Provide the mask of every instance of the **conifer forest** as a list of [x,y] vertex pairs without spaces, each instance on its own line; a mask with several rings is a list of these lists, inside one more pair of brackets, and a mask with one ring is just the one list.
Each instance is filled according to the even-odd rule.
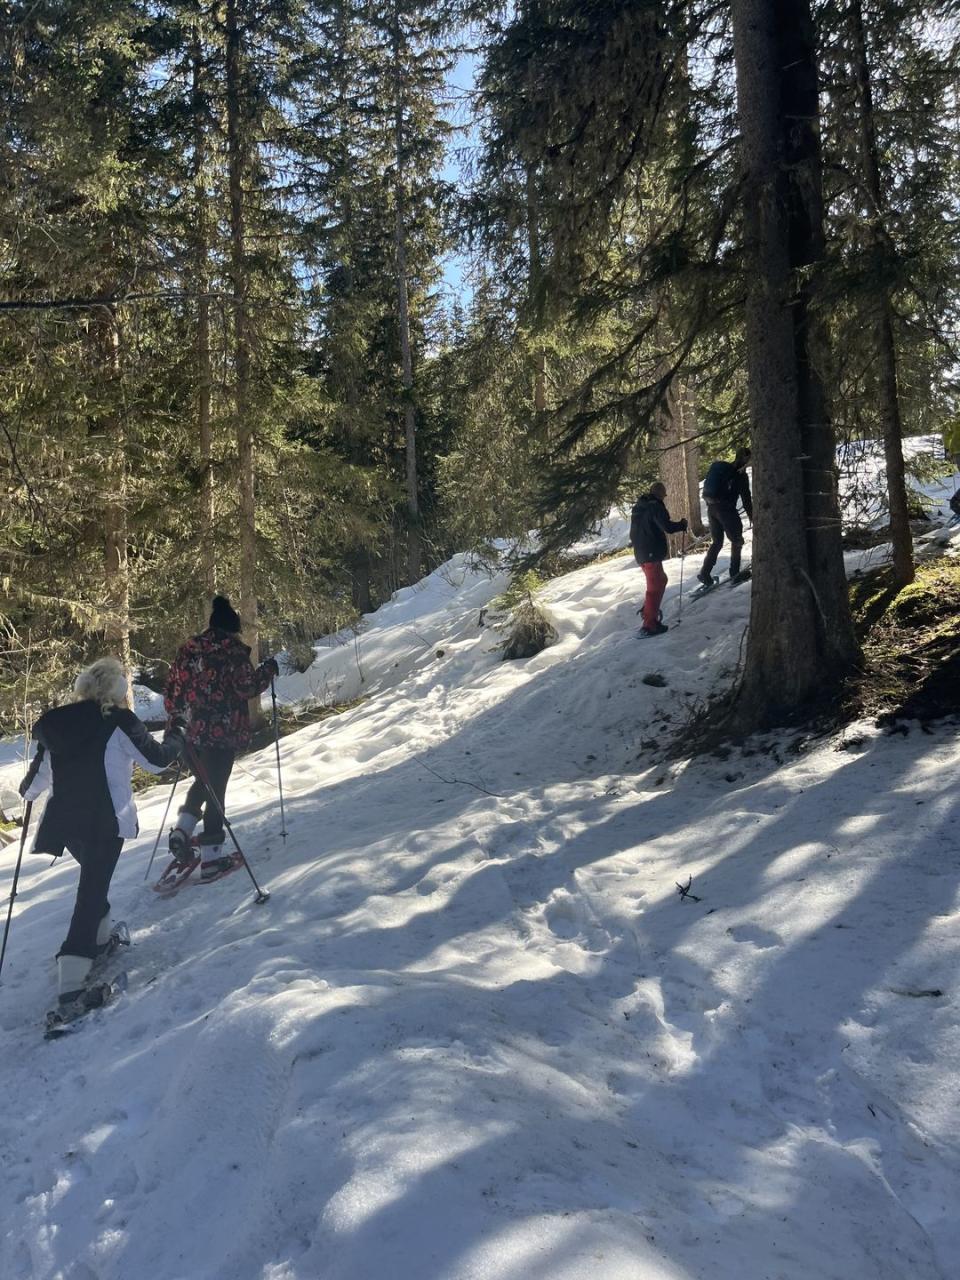
[[959,1280],[960,1250],[960,0],[0,0],[0,1280]]
[[948,0],[369,0],[1,0],[0,22],[0,726],[14,733],[32,705],[45,705],[83,661],[109,651],[149,674],[204,620],[215,590],[234,598],[254,654],[284,650],[293,660],[462,550],[484,557],[498,540],[520,540],[541,569],[659,476],[667,484],[672,512],[701,531],[697,484],[710,460],[751,444],[755,541],[751,614],[736,716],[743,730],[782,718],[847,675],[861,660],[843,570],[835,459],[845,441],[876,441],[886,462],[883,493],[898,584],[914,576],[911,481],[901,441],[918,434],[942,438],[946,458],[960,450],[960,14]]

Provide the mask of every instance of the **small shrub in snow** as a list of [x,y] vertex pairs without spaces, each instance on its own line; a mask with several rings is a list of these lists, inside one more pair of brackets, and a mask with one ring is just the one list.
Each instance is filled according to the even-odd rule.
[[533,657],[559,638],[557,630],[536,600],[535,593],[543,584],[536,571],[528,570],[516,575],[505,592],[493,602],[493,613],[503,616],[495,624],[498,630],[505,630],[507,634],[502,646],[504,661]]

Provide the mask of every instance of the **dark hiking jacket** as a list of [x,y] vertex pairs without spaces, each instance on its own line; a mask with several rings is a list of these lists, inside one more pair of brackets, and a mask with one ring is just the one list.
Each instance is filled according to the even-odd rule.
[[240,749],[248,745],[251,736],[248,701],[269,687],[273,663],[269,660],[255,669],[250,660],[250,650],[235,633],[209,627],[202,633],[188,640],[179,650],[168,677],[164,700],[167,715],[184,715],[189,721],[187,736],[189,742],[198,746]]
[[114,707],[104,715],[98,703],[84,700],[47,711],[37,722],[32,733],[39,746],[20,791],[26,800],[33,800],[49,789],[49,796],[34,840],[34,852],[60,856],[73,838],[88,845],[102,840],[134,837],[139,830],[131,783],[134,763],[151,772],[160,772],[181,754],[183,735],[170,732],[159,744],[130,709]]
[[668,557],[667,533],[681,532],[685,527],[684,522],[672,522],[664,503],[651,492],[640,498],[632,508],[630,539],[638,565],[653,561],[661,561]]
[[727,461],[719,460],[712,463],[708,470],[703,483],[703,497],[706,502],[727,503],[735,507],[740,500],[748,517],[752,521],[752,501],[748,476],[745,470],[739,469]]

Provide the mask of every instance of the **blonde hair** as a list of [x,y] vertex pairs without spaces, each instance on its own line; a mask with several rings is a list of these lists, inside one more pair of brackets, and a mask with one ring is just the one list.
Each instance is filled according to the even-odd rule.
[[74,683],[74,693],[77,701],[90,700],[98,703],[103,714],[107,715],[114,707],[126,707],[128,703],[129,689],[129,680],[128,675],[122,663],[114,657],[105,657],[97,660],[80,672]]

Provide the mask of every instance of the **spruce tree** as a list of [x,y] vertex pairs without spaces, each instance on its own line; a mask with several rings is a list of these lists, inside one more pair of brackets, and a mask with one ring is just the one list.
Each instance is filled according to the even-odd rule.
[[817,360],[813,307],[816,275],[824,254],[817,71],[812,20],[807,0],[735,0],[732,6],[744,187],[745,240],[748,272],[746,331],[755,487],[753,585],[745,670],[737,695],[735,724],[743,730],[782,721],[828,691],[858,662],[858,649],[852,626],[841,549],[834,438]]

